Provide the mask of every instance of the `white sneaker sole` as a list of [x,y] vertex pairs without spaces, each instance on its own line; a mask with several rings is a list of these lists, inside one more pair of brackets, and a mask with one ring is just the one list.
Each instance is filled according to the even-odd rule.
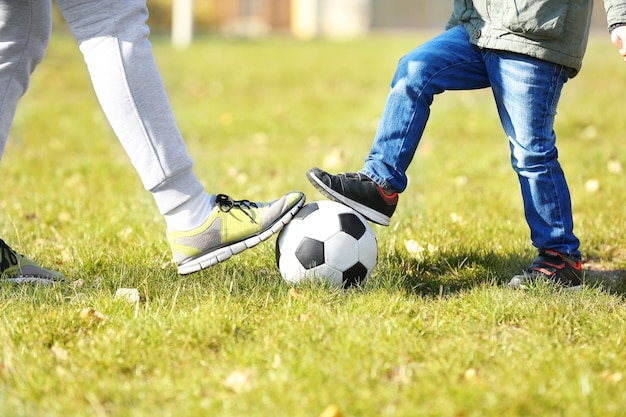
[[22,276],[18,277],[6,278],[1,278],[0,282],[9,282],[17,284],[26,284],[47,285],[53,285],[65,282],[65,279],[56,279],[46,278],[34,276]]
[[242,240],[203,254],[195,258],[191,258],[187,261],[178,265],[178,273],[181,275],[187,275],[208,268],[226,260],[246,250],[256,246],[262,242],[267,240],[277,233],[281,231],[284,226],[290,222],[293,217],[300,209],[304,205],[305,197],[303,196],[300,201],[281,217],[272,224],[271,226],[255,235],[250,236]]
[[[526,290],[529,288],[527,284],[529,282],[527,277],[524,275],[517,275],[512,278],[508,284],[509,287],[515,289]],[[568,287],[563,286],[561,290],[568,292],[573,292],[580,291],[584,288],[584,284]],[[548,278],[546,281],[551,282]]]

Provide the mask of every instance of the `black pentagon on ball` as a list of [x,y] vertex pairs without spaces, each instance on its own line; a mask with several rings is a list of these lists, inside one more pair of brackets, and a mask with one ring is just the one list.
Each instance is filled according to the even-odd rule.
[[294,220],[298,219],[301,220],[305,218],[312,213],[318,210],[319,210],[319,206],[317,203],[313,202],[306,205],[301,208],[294,217]]
[[325,243],[312,238],[306,237],[302,239],[295,251],[295,255],[302,266],[306,269],[311,269],[319,265],[321,265],[325,262],[324,253],[324,244]]
[[353,213],[340,213],[339,216],[340,226],[342,231],[348,234],[358,240],[362,237],[366,230],[366,228],[362,221]]
[[343,273],[343,284],[344,288],[349,288],[355,286],[360,286],[364,281],[366,277],[367,273],[367,268],[359,262],[357,263],[345,271]]

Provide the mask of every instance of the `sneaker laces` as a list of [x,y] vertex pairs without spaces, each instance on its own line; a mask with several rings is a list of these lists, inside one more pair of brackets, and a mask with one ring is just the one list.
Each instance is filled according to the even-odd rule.
[[257,223],[251,214],[252,208],[258,208],[258,204],[248,201],[250,200],[235,200],[227,195],[223,194],[218,194],[216,197],[216,203],[220,211],[227,213],[232,209],[236,208],[243,212],[253,223]]
[[350,172],[348,173],[339,173],[338,176],[343,176],[349,179],[356,179],[359,181],[366,181],[371,182],[372,180],[368,177],[362,174],[357,172],[355,173]]
[[0,267],[0,273],[5,271],[13,265],[17,265],[18,263],[17,253],[4,242],[4,240],[0,239],[0,250],[1,254]]
[[[393,197],[397,196],[397,192],[393,191],[387,186],[383,187],[375,182],[367,176],[359,172],[354,173],[341,173],[337,176],[342,176],[348,179],[355,179],[362,182],[368,182],[374,184],[378,189],[381,194],[384,198]],[[393,202],[397,204],[397,201]]]

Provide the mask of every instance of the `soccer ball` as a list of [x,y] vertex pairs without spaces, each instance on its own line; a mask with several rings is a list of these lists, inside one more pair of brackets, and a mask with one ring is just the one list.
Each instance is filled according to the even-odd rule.
[[331,201],[324,200],[306,204],[281,231],[276,242],[276,259],[278,268],[282,276],[287,282],[294,284],[304,280],[314,280],[325,281],[333,286],[341,286],[345,288],[364,285],[370,276],[377,262],[378,253],[376,236],[368,222],[359,214],[347,206]]

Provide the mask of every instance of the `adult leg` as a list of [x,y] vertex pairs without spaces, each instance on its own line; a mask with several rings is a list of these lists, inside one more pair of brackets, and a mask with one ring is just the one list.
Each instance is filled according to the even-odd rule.
[[0,4],[0,160],[2,155],[14,117],[18,101],[27,90],[31,74],[44,55],[49,41],[51,26],[51,5],[49,0],[24,0],[20,1],[2,0]]
[[[149,31],[146,21],[148,14],[144,0],[89,0],[83,1],[57,0],[62,12],[80,46],[98,99],[113,129],[130,158],[146,189],[151,191],[162,214],[167,215],[189,201],[205,202],[204,189],[192,170],[192,162],[178,128],[148,39]],[[190,219],[203,219],[211,208],[207,203],[199,204],[199,214],[183,217]],[[197,224],[177,224],[178,228],[194,228]]]
[[269,238],[280,230],[305,202],[304,194],[292,192],[271,203],[251,203],[247,200],[237,201],[225,195],[208,196],[192,170],[192,162],[178,128],[148,40],[149,30],[145,22],[148,15],[145,0],[57,0],[62,12],[79,44],[85,60],[97,95],[105,114],[142,180],[145,188],[151,192],[168,226],[168,238],[180,274],[187,274],[203,269],[222,261]]
[[[51,26],[51,6],[49,0],[25,0],[21,1],[3,0],[0,4],[0,160],[2,155],[14,117],[18,101],[27,90],[31,74],[44,55],[49,41]],[[33,282],[46,284],[64,280],[63,275],[57,272],[45,269],[23,255],[18,253],[0,239],[0,279],[18,283],[27,282]]]

